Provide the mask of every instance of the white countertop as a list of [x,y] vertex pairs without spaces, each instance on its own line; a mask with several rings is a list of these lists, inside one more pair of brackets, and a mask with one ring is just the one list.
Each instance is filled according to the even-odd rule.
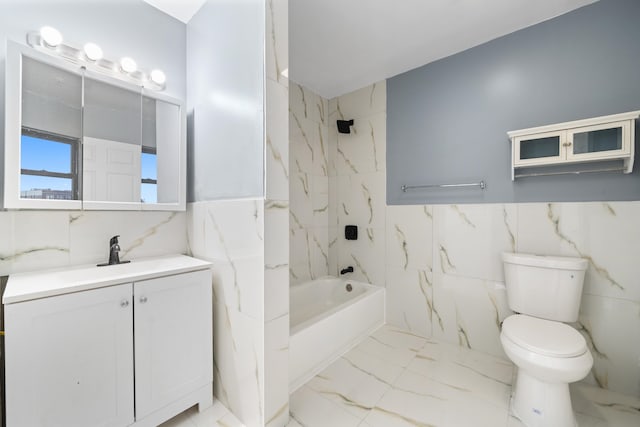
[[99,267],[94,264],[33,272],[10,274],[3,298],[3,303],[8,304],[114,285],[138,281],[175,274],[201,270],[210,268],[211,263],[183,255],[166,256],[133,260],[130,263]]

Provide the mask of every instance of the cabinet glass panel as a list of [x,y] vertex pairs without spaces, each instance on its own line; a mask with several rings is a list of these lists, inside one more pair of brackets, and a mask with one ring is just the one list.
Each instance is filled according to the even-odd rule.
[[617,127],[615,128],[604,129],[577,133],[573,134],[573,154],[581,154],[604,151],[619,150],[622,148],[622,127]]
[[559,156],[560,144],[560,136],[551,136],[551,137],[522,140],[520,142],[520,160],[550,157],[555,157]]

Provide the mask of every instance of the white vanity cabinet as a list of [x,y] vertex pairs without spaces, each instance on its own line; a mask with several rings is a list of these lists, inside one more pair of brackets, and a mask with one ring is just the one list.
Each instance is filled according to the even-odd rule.
[[208,263],[184,256],[174,256],[100,268],[92,267],[69,270],[11,275],[3,298],[5,305],[5,334],[7,427],[28,427],[155,426],[195,404],[204,409],[212,404],[212,326],[211,273]]
[[512,178],[517,177],[514,170],[522,168],[600,161],[622,161],[622,170],[626,173],[632,172],[634,157],[635,129],[635,120],[640,114],[640,111],[625,113],[551,125],[507,132],[512,144]]

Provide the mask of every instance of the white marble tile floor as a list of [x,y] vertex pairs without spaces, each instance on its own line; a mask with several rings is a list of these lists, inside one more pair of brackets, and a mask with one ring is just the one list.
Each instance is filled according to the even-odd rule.
[[220,401],[214,399],[213,406],[201,412],[198,412],[197,406],[192,407],[173,418],[161,424],[157,427],[245,427]]
[[[481,427],[525,427],[519,420],[509,415],[508,406],[514,372],[513,365],[504,359],[444,342],[424,338],[391,326],[383,326],[295,392],[290,397],[290,420],[287,427]],[[640,397],[628,396],[608,391],[583,383],[577,383],[572,386],[572,399],[579,427],[640,427]],[[158,427],[243,427],[242,423],[217,400],[212,407],[200,413],[193,407]]]
[[[387,325],[378,330],[291,395],[290,400],[290,421],[287,427],[394,427],[398,426],[479,427],[524,427],[519,420],[509,415],[508,405],[514,373],[513,365],[504,359],[447,343],[427,339]],[[579,427],[640,427],[640,397],[623,396],[582,383],[572,385],[573,404]]]

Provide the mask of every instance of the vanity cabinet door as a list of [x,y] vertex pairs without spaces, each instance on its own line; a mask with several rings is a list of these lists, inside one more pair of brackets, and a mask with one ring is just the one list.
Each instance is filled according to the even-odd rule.
[[212,382],[212,303],[211,274],[210,269],[136,282],[134,286],[135,363],[136,383],[135,392],[137,421],[155,411]]
[[12,427],[26,426],[33,427],[63,427],[122,426],[131,424],[134,418],[133,395],[133,341],[132,284],[124,284],[84,292],[80,292],[5,305],[6,351],[6,386],[7,426]]

